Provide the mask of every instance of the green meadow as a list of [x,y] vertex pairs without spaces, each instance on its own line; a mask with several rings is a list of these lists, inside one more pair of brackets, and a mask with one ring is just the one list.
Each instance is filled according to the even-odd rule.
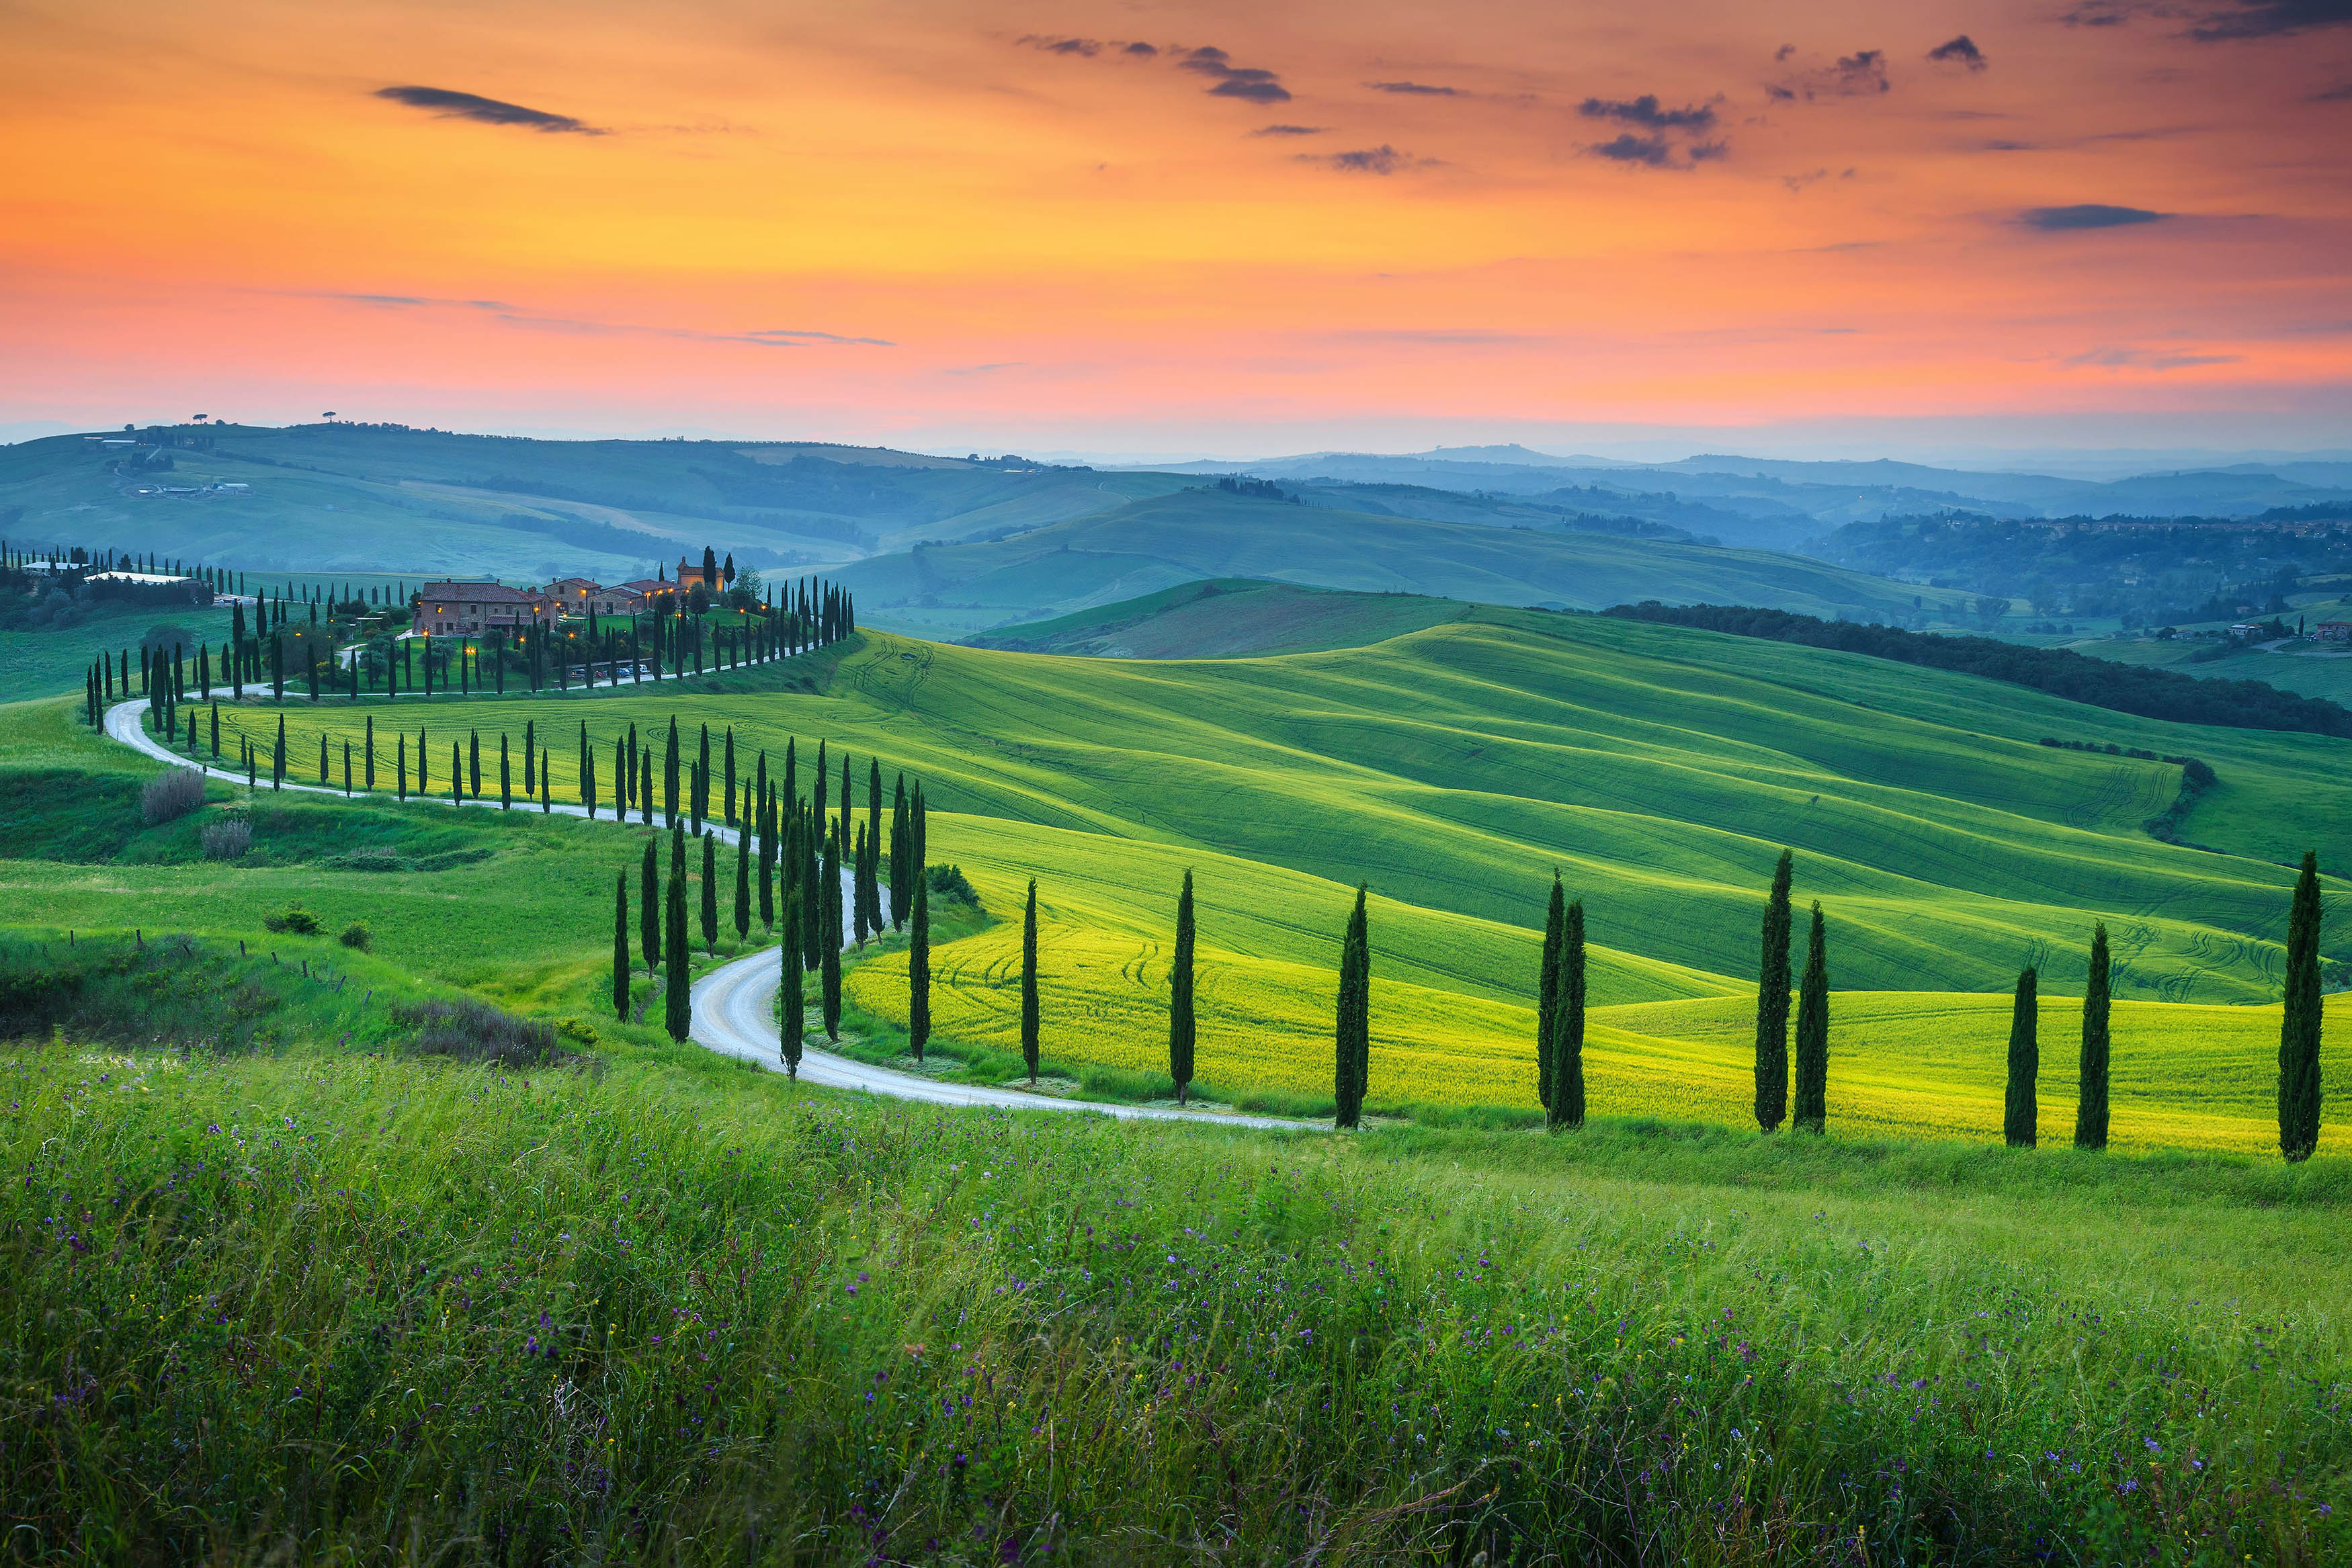
[[[741,766],[786,739],[919,776],[934,803],[929,859],[963,869],[984,909],[949,914],[933,956],[942,1071],[999,1082],[1014,1042],[1021,891],[1040,879],[1045,1071],[1150,1095],[1163,1067],[1168,923],[1184,869],[1201,884],[1201,1085],[1213,1099],[1311,1114],[1329,1092],[1332,967],[1354,882],[1373,885],[1373,1126],[1360,1135],[922,1108],[786,1082],[614,1015],[610,912],[648,831],[538,813],[213,787],[194,815],[148,827],[138,793],[157,765],[89,733],[64,697],[0,706],[0,998],[19,1040],[0,1053],[5,1395],[0,1484],[20,1555],[133,1561],[1093,1562],[2331,1563],[2352,1550],[2340,1243],[2352,1191],[2339,1109],[2306,1166],[2275,1158],[2276,975],[2293,844],[2342,842],[2321,777],[2344,742],[2170,727],[1876,662],[1544,612],[1472,611],[1361,646],[1188,662],[1061,658],[861,636],[802,660],[632,692],[285,706],[294,779],[373,713],[385,785],[394,732],[449,743],[542,727],[565,798],[579,735],[734,726]],[[1830,1137],[1758,1136],[1746,1121],[1755,921],[1781,842],[1832,923]],[[1593,911],[1592,1124],[1574,1137],[1535,1133],[1528,1045],[1543,891],[1556,863]],[[2069,1149],[2081,942],[2098,918],[2118,936],[2113,1152]],[[2041,1149],[1998,1143],[2010,976],[2042,962]],[[445,1057],[408,1009],[475,998],[557,1031],[503,1058]],[[860,1051],[888,1053],[906,1007],[902,938],[854,954],[845,982]],[[2139,826],[2177,794],[2178,767],[2036,745],[2042,735],[2200,756],[2221,776],[2171,846]],[[230,817],[253,827],[245,857],[204,859],[203,830]],[[225,738],[274,736],[278,708],[224,705]],[[271,930],[299,905],[320,931]]]

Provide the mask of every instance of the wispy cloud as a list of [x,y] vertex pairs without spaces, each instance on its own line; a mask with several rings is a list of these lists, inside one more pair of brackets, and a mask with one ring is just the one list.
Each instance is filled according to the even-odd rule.
[[1979,47],[1965,33],[1928,51],[1926,57],[1930,62],[1960,68],[1970,72],[1982,72],[1990,63]]
[[1252,138],[1286,138],[1309,136],[1326,133],[1328,128],[1279,123],[1264,126],[1248,133]]
[[573,117],[530,108],[467,92],[425,86],[403,85],[377,89],[373,96],[431,112],[437,118],[465,120],[489,125],[524,128],[546,133],[600,135],[607,133]]
[[2090,27],[2116,27],[2141,17],[2189,21],[2179,36],[2201,42],[2216,42],[2284,36],[2352,25],[2352,0],[2221,0],[2220,4],[2192,5],[2178,0],[2082,0],[2061,18],[2069,25]]
[[[1873,48],[1836,57],[1832,64],[1794,71],[1766,86],[1767,97],[1777,102],[1811,101],[1884,94],[1891,90],[1885,51]],[[1792,47],[1783,46],[1775,55],[1776,62],[1786,63],[1794,54]]]
[[1367,82],[1363,85],[1370,89],[1391,94],[1415,96],[1451,97],[1463,96],[1461,89],[1447,86],[1425,84],[1407,80]]
[[890,340],[809,329],[761,328],[740,332],[715,332],[702,329],[615,322],[547,315],[524,309],[502,301],[352,292],[320,292],[295,295],[379,309],[448,310],[478,313],[507,324],[539,330],[585,335],[646,335],[710,343],[730,343],[769,348],[786,348],[825,345],[896,347]]
[[1281,85],[1276,72],[1264,68],[1234,66],[1226,50],[1206,46],[1185,51],[1178,61],[1180,68],[1215,78],[1215,85],[1207,89],[1211,95],[1264,104],[1290,101],[1292,94]]
[[1616,120],[1653,130],[1682,129],[1703,131],[1715,125],[1717,117],[1716,110],[1709,104],[1688,105],[1679,109],[1664,109],[1656,94],[1644,94],[1629,100],[1604,99],[1597,97],[1588,98],[1579,105],[1579,113],[1583,117]]
[[2102,347],[2062,359],[2061,363],[2071,368],[2137,369],[2161,371],[2208,365],[2238,362],[2243,357],[2236,354],[2203,354],[2129,347]]
[[1419,158],[1384,143],[1377,147],[1321,154],[1303,153],[1297,155],[1300,162],[1312,162],[1343,172],[1368,173],[1385,176],[1407,170],[1432,164],[1435,161]]
[[2173,215],[2158,211],[2102,204],[2081,204],[2070,205],[2027,208],[2017,216],[2021,225],[2046,232],[2057,232],[2111,228],[2156,223]]

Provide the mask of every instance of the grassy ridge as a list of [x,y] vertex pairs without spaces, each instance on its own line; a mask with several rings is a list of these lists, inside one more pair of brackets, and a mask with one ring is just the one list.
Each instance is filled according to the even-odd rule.
[[226,1061],[67,1045],[0,1060],[0,1152],[24,1175],[0,1196],[14,1438],[0,1450],[0,1489],[24,1544],[96,1556],[495,1554],[506,1557],[1198,1562],[1204,1540],[1250,1558],[1517,1560],[1559,1550],[1704,1563],[1955,1560],[2326,1561],[2346,1549],[2345,1520],[2323,1511],[2352,1460],[2331,1408],[2352,1375],[2332,1266],[2343,1218],[2332,1162],[2292,1173],[2194,1165],[2153,1186],[2127,1161],[1981,1159],[1952,1169],[1787,1141],[1729,1146],[1608,1132],[1572,1141],[1381,1135],[1310,1141],[856,1103],[712,1064],[513,1075],[333,1056]]
[[[625,723],[735,726],[740,745],[781,752],[786,736],[819,737],[924,776],[939,808],[1234,855],[1345,884],[1362,877],[1397,901],[1516,926],[1537,918],[1542,870],[1559,863],[1594,908],[1601,945],[1687,969],[1735,975],[1750,967],[1758,895],[1780,844],[1798,849],[1803,895],[1828,901],[1840,923],[1839,980],[1860,988],[1990,989],[2037,960],[2057,985],[2080,977],[2084,936],[2095,916],[2116,933],[2120,994],[2216,1001],[2271,1000],[2290,876],[2284,867],[2156,843],[2137,830],[2177,793],[2177,768],[2039,747],[2018,732],[2101,734],[2110,716],[1966,679],[1892,689],[1822,657],[1796,670],[1704,664],[1638,640],[1661,629],[1538,615],[1557,634],[1480,620],[1436,627],[1364,649],[1273,659],[1173,664],[1042,658],[865,637],[818,666],[819,693],[766,691],[750,675],[738,692],[662,691],[603,697],[583,707],[516,700],[428,709],[410,724],[512,733],[535,717],[555,725],[558,789],[571,788],[574,727],[584,718],[602,747]],[[2304,782],[2331,740],[2234,736],[2212,746],[2226,810],[2259,800],[2266,834],[2318,834],[2346,810]],[[295,756],[313,755],[316,733],[355,734],[348,709],[290,715]],[[2178,749],[2180,728],[2124,719]],[[1760,654],[1811,653],[1724,638]],[[2210,842],[2201,803],[2189,836]]]
[[1260,580],[1202,580],[1132,600],[1043,621],[1023,622],[968,638],[971,645],[1022,652],[1155,659],[1255,656],[1360,646],[1468,616],[1471,605],[1419,595],[1349,593]]
[[930,628],[978,632],[1043,612],[1060,614],[1134,599],[1201,579],[1262,578],[1332,589],[1430,595],[1495,604],[1557,603],[1587,610],[1644,598],[1765,604],[1812,613],[1911,613],[1916,598],[1958,607],[1963,595],[1860,575],[1795,556],[1601,535],[1497,528],[1291,506],[1206,489],[1186,489],[998,540],[948,545],[861,560],[840,574],[858,594],[862,623],[890,627],[902,610]]

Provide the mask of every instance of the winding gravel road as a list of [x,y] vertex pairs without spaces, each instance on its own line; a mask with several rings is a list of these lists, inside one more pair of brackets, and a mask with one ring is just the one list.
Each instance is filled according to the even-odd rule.
[[[1215,1125],[1316,1130],[1320,1124],[1202,1110],[1076,1100],[971,1084],[953,1083],[875,1066],[811,1047],[804,1051],[799,1077],[813,1083],[938,1105],[1092,1112],[1124,1119],[1176,1121]],[[693,984],[690,1039],[708,1049],[782,1072],[779,1032],[773,1015],[773,997],[782,981],[779,949],[770,948],[728,963]],[[107,737],[162,761],[184,767],[199,767],[207,776],[242,784],[243,772],[195,763],[164,746],[142,724],[150,700],[142,698],[118,703],[104,715]],[[285,790],[342,799],[341,788],[288,781]],[[854,925],[850,873],[843,873],[844,926]],[[410,795],[406,803],[448,806],[445,795]],[[733,844],[737,831],[714,823],[709,826],[723,842]],[[554,812],[585,819],[584,807],[558,804]],[[497,800],[469,799],[464,805],[499,810]],[[368,797],[374,804],[396,803],[379,793]],[[536,802],[514,810],[541,810]]]

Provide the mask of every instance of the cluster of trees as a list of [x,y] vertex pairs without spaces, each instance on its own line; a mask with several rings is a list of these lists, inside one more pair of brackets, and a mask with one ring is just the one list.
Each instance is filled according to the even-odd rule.
[[2258,682],[2201,679],[2157,667],[2126,664],[2053,648],[2032,648],[1982,637],[1915,632],[1893,627],[1834,622],[1772,609],[1706,605],[1671,606],[1649,601],[1606,609],[1609,616],[1853,653],[2017,685],[2065,699],[2146,717],[2228,727],[2352,737],[2352,711],[2330,700],[2295,695]]
[[[732,924],[738,941],[748,939],[755,916],[764,932],[779,935],[783,979],[781,1050],[786,1069],[796,1076],[803,1043],[806,974],[818,974],[822,1023],[828,1038],[839,1038],[842,949],[912,923],[916,957],[928,962],[929,915],[924,864],[928,820],[921,785],[897,775],[887,831],[882,817],[883,782],[879,758],[869,758],[862,821],[855,800],[856,771],[847,755],[841,757],[835,807],[829,799],[831,767],[822,740],[804,794],[796,737],[788,738],[781,771],[772,775],[765,749],[757,752],[738,789],[736,745],[730,727],[722,736],[723,776],[715,768],[710,731],[703,726],[697,755],[682,768],[680,732],[673,716],[664,749],[661,800],[672,845],[666,894],[650,839],[640,862],[638,946],[648,976],[665,968],[666,1029],[682,1041],[690,1028],[687,844],[698,842],[701,866],[698,925],[706,952],[715,951],[723,920]],[[653,817],[654,766],[650,742],[640,748],[633,729],[614,743],[624,786],[614,803],[616,821],[635,803],[648,826]],[[623,871],[615,885],[613,998],[617,1016],[626,1020],[631,1006],[628,877]],[[716,782],[735,854],[731,910],[721,915],[719,859],[722,833],[706,824]],[[593,816],[593,746],[583,727],[583,804]],[[919,1060],[929,1031],[918,1030],[912,1046]]]
[[[527,681],[529,691],[568,690],[575,670],[588,687],[624,680],[677,678],[787,658],[845,639],[856,631],[854,599],[845,588],[813,577],[785,589],[782,604],[753,608],[740,628],[707,634],[705,622],[676,601],[644,616],[600,619],[592,611],[584,629],[537,625],[471,637],[391,638],[342,657],[337,612],[367,612],[373,603],[365,589],[342,602],[316,589],[309,598],[262,595],[249,630],[244,604],[233,605],[231,635],[215,653],[208,643],[140,651],[135,693],[180,705],[192,689],[209,702],[216,685],[241,701],[247,686],[267,687],[270,700],[283,702],[289,676],[316,702],[328,691],[356,700],[366,695],[434,696],[437,672],[442,695],[507,694],[509,672]],[[95,659],[86,674],[86,716],[95,727],[107,704],[134,695],[131,650]],[[298,604],[309,609],[307,622],[292,617]]]

